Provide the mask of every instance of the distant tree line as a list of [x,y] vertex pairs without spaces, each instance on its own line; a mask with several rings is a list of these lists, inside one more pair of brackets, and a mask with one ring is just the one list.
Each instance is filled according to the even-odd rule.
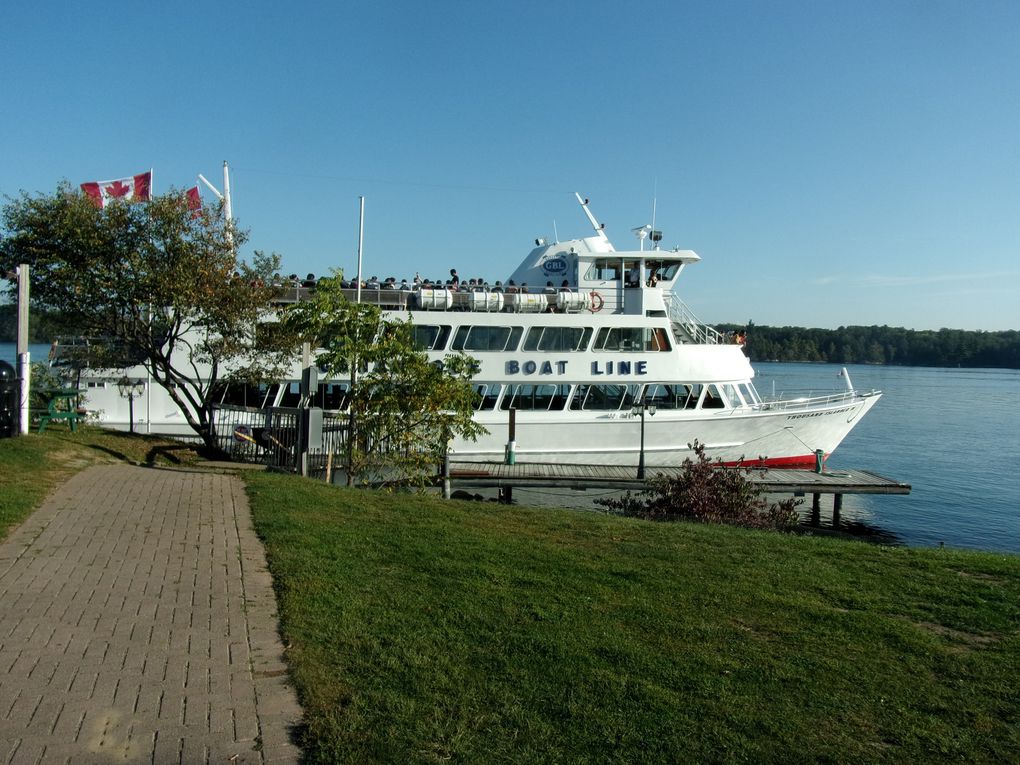
[[[30,311],[29,322],[29,343],[49,343],[57,337],[69,334],[69,330],[61,323],[59,314],[49,311],[44,311],[32,306]],[[17,303],[0,302],[0,342],[14,343],[17,339]]]
[[1014,330],[993,332],[947,329],[919,331],[887,326],[848,326],[832,330],[795,327],[772,327],[749,324],[745,327],[738,325],[719,325],[720,330],[729,332],[746,331],[746,350],[752,361],[855,363],[916,366],[1007,368],[1020,369],[1020,332]]

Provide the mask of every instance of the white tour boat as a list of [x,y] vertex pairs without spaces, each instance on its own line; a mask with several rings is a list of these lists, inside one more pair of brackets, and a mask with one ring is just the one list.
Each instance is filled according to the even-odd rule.
[[[847,390],[826,396],[763,400],[753,385],[754,372],[740,344],[699,321],[673,291],[682,270],[701,258],[692,250],[661,250],[657,245],[660,235],[646,226],[635,230],[642,244],[640,250],[616,251],[584,200],[577,197],[596,235],[552,244],[537,239],[536,246],[503,285],[397,287],[394,283],[360,290],[360,300],[381,305],[391,317],[412,321],[422,346],[435,362],[452,352],[462,351],[478,360],[476,419],[489,430],[475,442],[454,440],[452,461],[505,461],[511,412],[515,423],[514,458],[518,462],[606,465],[637,465],[641,452],[647,467],[680,465],[696,440],[705,446],[707,455],[727,463],[781,467],[815,466],[818,456],[827,457],[880,398],[879,391],[856,392],[844,374]],[[168,433],[189,433],[183,417],[160,387],[146,384],[144,369],[126,370],[139,387],[126,393],[116,382],[126,371],[110,376],[83,375],[88,407],[104,424],[127,429],[131,402],[137,430]],[[225,401],[259,407],[297,405],[299,368],[295,366],[294,381],[226,393]],[[315,403],[327,409],[342,409],[346,385],[342,380],[321,382]],[[304,287],[293,287],[286,299],[299,300]],[[645,237],[656,248],[644,250]]]

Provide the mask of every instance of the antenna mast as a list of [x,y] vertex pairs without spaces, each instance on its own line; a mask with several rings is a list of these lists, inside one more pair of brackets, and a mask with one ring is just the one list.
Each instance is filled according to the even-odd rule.
[[575,196],[582,207],[597,235],[604,240],[608,242],[608,238],[605,233],[604,228],[604,224],[599,223],[588,208],[588,199],[583,199],[575,191]]

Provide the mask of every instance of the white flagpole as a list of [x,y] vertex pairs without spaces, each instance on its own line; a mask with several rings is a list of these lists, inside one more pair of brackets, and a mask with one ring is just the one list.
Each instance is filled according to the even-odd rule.
[[31,370],[28,342],[29,328],[29,265],[21,264],[17,267],[18,289],[17,344],[18,375],[20,379],[19,425],[19,434],[24,435],[28,434],[30,411],[29,407]]
[[363,196],[359,197],[360,203],[359,230],[358,255],[357,283],[356,292],[356,302],[361,303],[362,266],[363,238],[364,226],[364,207],[365,201]]
[[232,220],[232,212],[231,199],[230,184],[228,164],[224,159],[223,164],[224,191],[223,195],[225,216],[228,222]]

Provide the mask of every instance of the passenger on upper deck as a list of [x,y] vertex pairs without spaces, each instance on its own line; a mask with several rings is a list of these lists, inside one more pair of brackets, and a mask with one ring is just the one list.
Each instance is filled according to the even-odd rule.
[[452,268],[450,270],[451,279],[449,280],[452,285],[454,289],[458,289],[460,285],[460,279],[456,269]]
[[559,290],[561,292],[571,292],[569,284],[569,280],[564,279]]
[[492,288],[492,291],[501,293],[504,291],[502,283],[500,280],[497,280]]
[[506,292],[512,294],[518,293],[519,289],[513,279],[510,279],[507,284]]
[[551,281],[547,281],[547,283],[543,291],[546,294],[556,294],[556,289]]

